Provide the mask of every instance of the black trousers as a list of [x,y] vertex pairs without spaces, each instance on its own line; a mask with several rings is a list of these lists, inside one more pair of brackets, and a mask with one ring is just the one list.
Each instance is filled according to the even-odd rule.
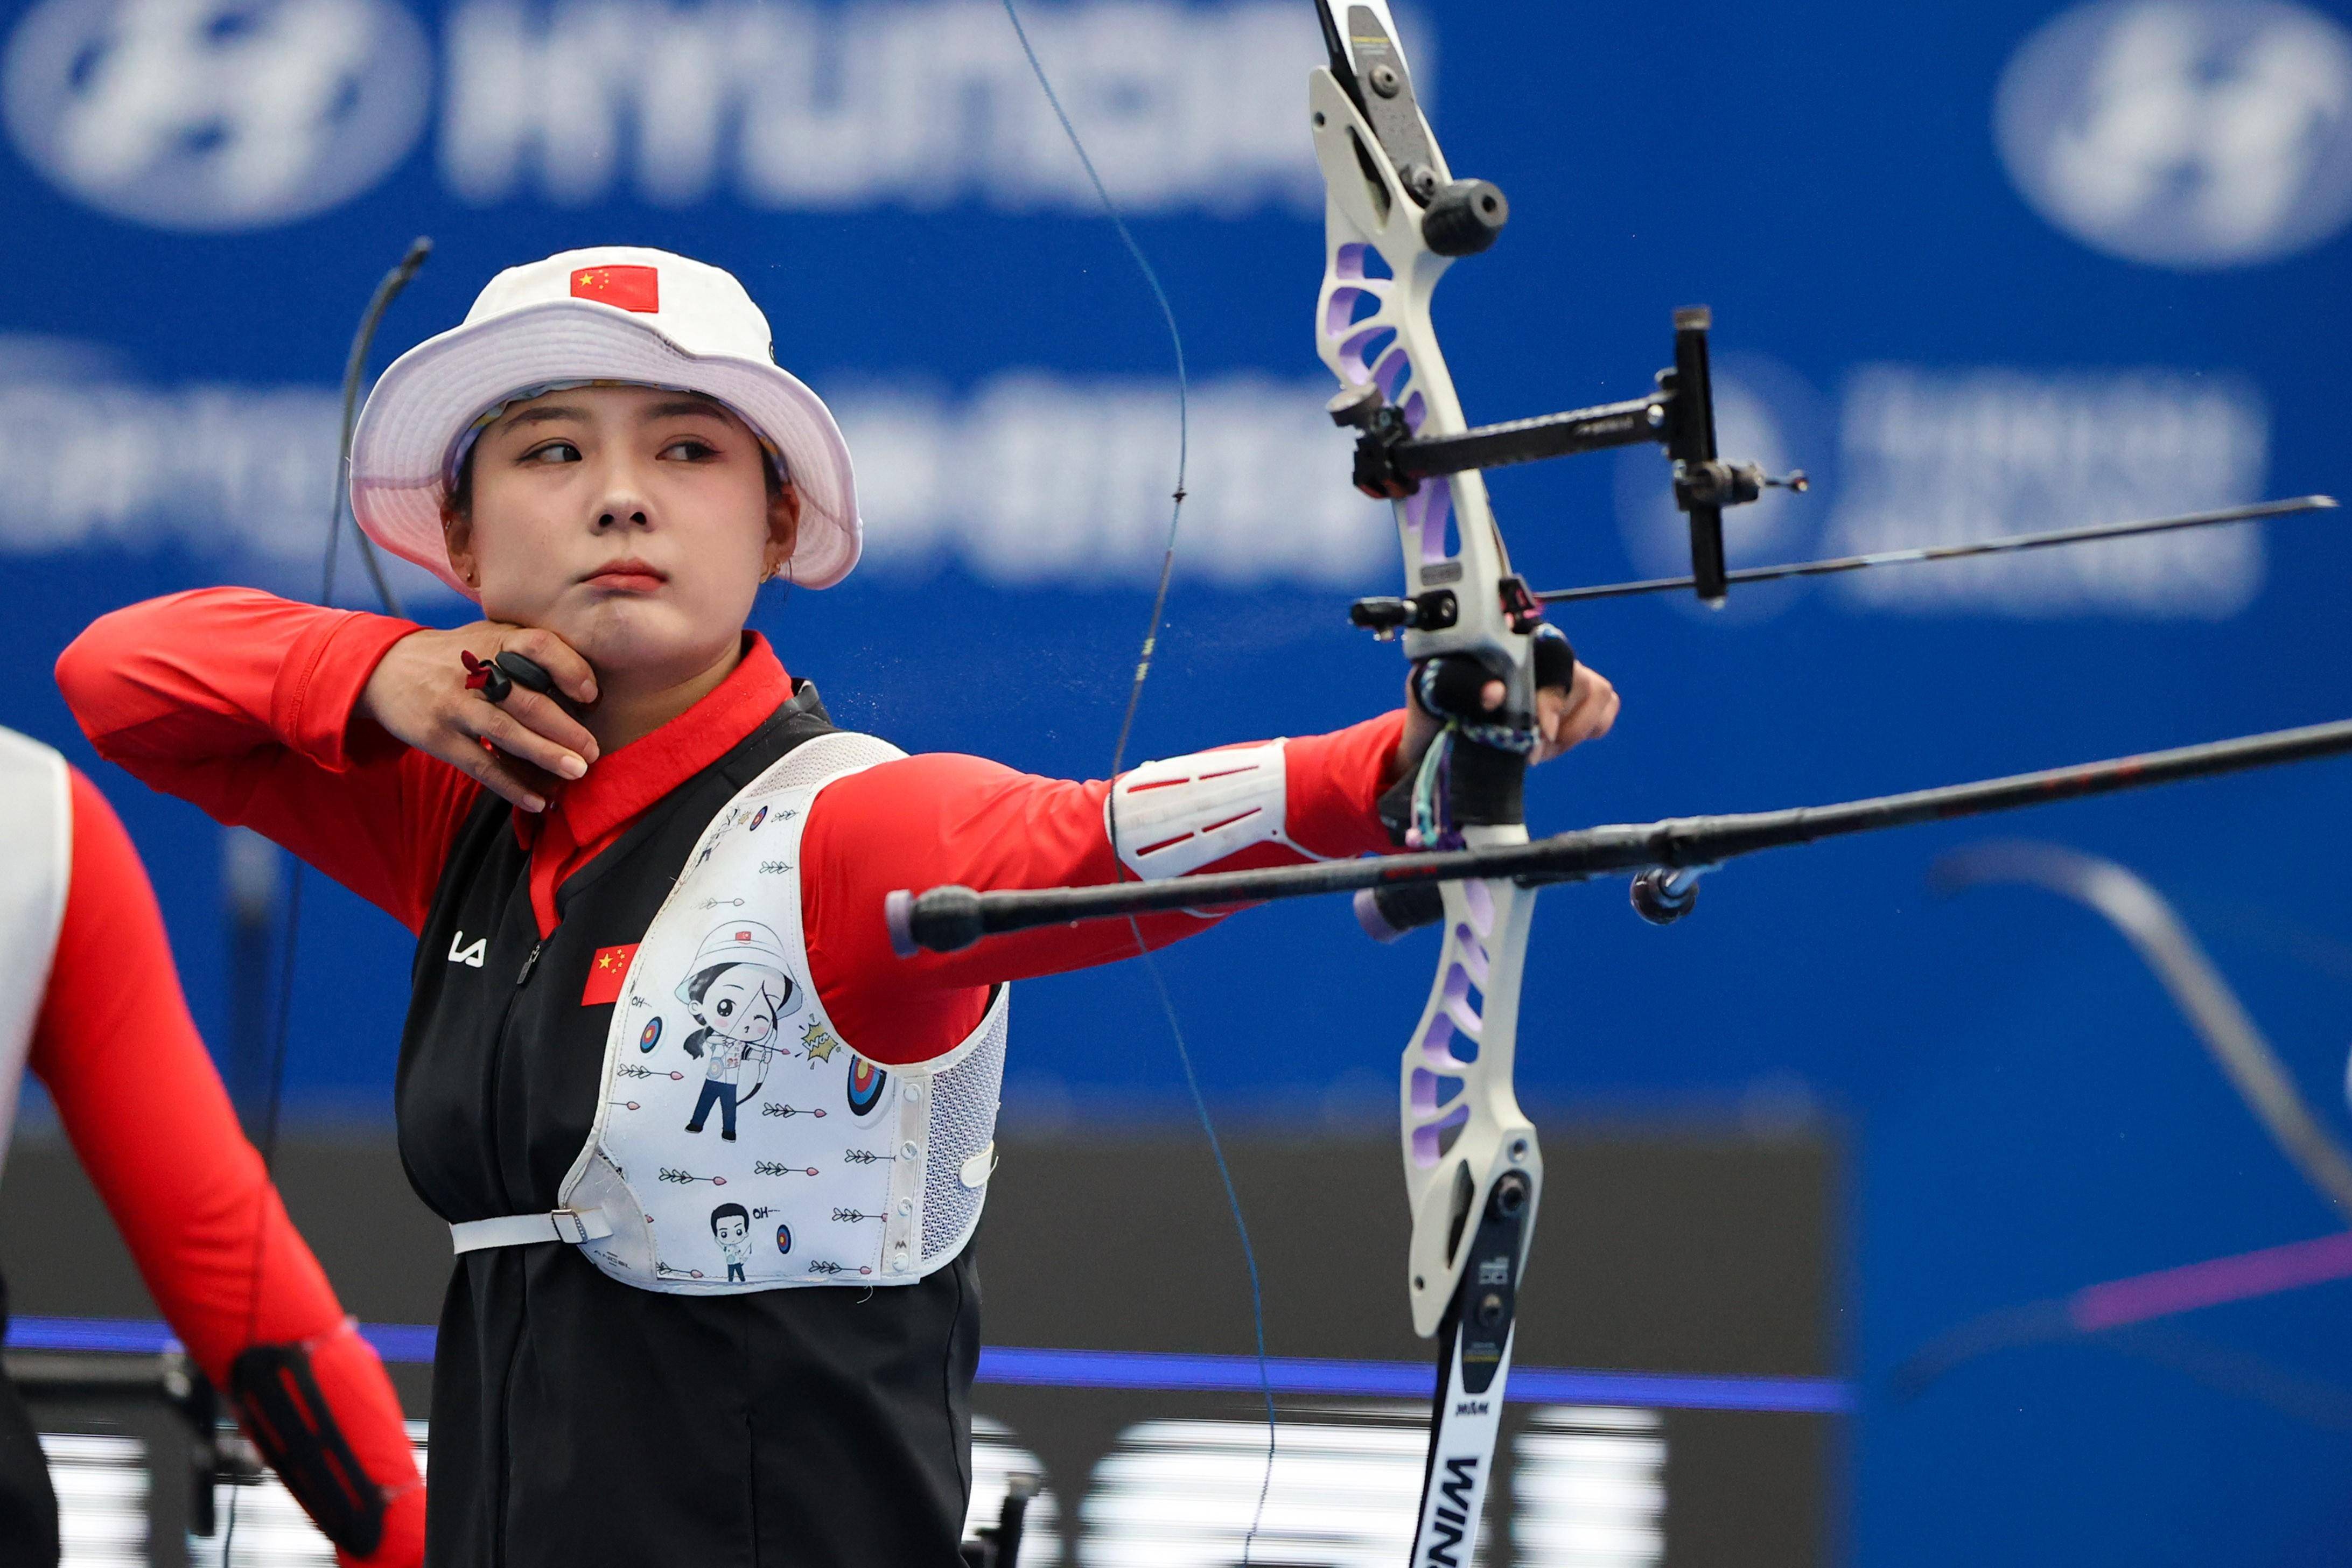
[[[5,1376],[0,1376],[0,1561],[16,1568],[56,1568],[60,1557],[58,1504],[36,1430],[19,1393]],[[7,1317],[5,1282],[0,1284],[0,1334],[4,1334]]]
[[654,1293],[606,1279],[573,1247],[550,1243],[465,1254],[445,1301],[435,1370],[427,1562],[430,1568],[961,1568],[960,1544],[970,1488],[970,1393],[978,1353],[979,1279],[969,1253],[914,1286],[821,1287],[701,1297]]

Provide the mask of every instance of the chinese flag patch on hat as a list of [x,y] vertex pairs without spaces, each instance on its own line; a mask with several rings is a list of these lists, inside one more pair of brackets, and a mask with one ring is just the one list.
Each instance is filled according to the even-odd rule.
[[611,265],[574,270],[570,278],[572,297],[599,301],[638,313],[659,313],[657,268],[646,265]]

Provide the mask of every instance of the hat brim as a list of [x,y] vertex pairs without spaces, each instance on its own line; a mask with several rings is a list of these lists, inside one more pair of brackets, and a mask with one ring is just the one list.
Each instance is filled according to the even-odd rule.
[[863,547],[852,463],[845,443],[826,405],[800,380],[770,362],[690,353],[634,314],[594,301],[568,300],[535,305],[436,335],[401,356],[376,384],[357,423],[352,454],[351,502],[360,528],[383,549],[423,567],[468,598],[478,596],[450,565],[443,533],[444,466],[455,444],[480,416],[523,389],[561,382],[612,381],[702,393],[732,408],[776,449],[802,502],[799,537],[783,575],[794,584],[821,589],[841,581],[856,563]]

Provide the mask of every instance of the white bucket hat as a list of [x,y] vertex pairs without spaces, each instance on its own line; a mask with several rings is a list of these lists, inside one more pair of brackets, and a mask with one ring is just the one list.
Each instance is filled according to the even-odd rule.
[[369,537],[393,553],[424,567],[469,597],[476,596],[449,563],[442,529],[442,507],[466,439],[485,415],[519,395],[562,385],[609,381],[698,393],[715,398],[743,418],[772,449],[802,500],[799,542],[782,574],[792,583],[821,589],[841,581],[857,562],[863,545],[851,458],[832,413],[813,391],[774,363],[769,323],[737,279],[721,269],[659,249],[601,247],[566,252],[501,272],[481,291],[462,325],[427,340],[397,359],[373,389],[355,427],[350,495],[357,522]]
[[715,966],[729,964],[751,964],[772,969],[784,977],[788,1000],[779,1010],[779,1016],[798,1010],[798,991],[790,979],[790,964],[778,936],[771,926],[756,921],[740,921],[717,928],[707,935],[675,992],[678,1000],[694,1005],[698,1000],[692,992],[693,980]]

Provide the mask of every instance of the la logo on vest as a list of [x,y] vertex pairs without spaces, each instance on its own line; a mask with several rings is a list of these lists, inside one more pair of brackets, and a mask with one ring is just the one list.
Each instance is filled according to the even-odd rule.
[[477,938],[471,944],[465,944],[462,931],[455,931],[447,957],[449,962],[467,965],[478,969],[485,966],[487,937]]

